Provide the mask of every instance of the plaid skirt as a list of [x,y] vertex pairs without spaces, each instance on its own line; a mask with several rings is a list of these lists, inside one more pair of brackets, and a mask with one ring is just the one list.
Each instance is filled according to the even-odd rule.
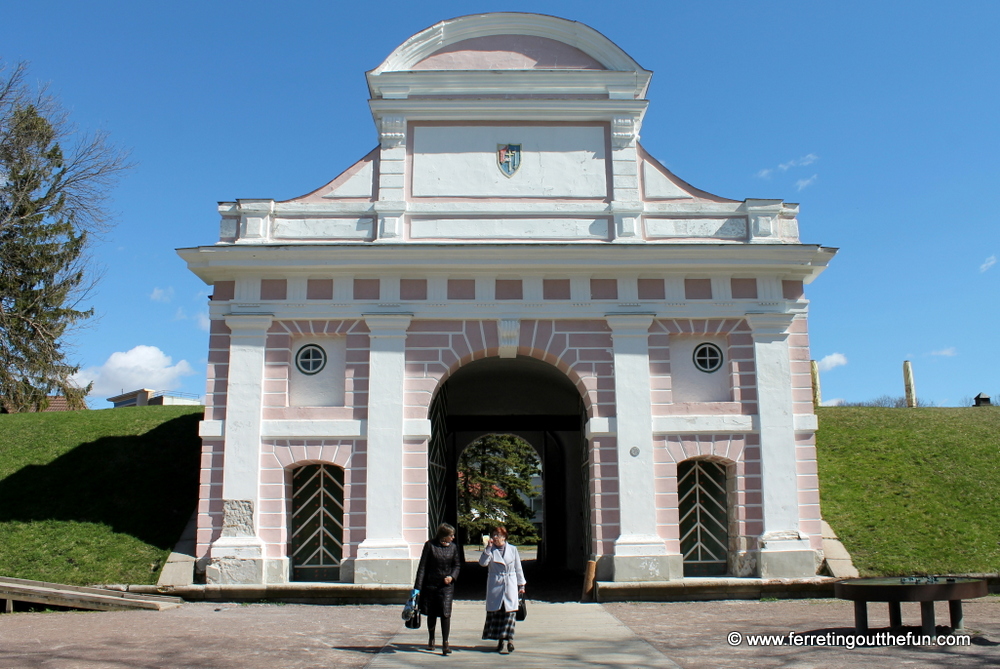
[[514,639],[515,623],[515,617],[516,611],[507,612],[502,609],[495,611],[487,611],[486,619],[483,631],[482,639],[487,640],[501,640],[505,639],[510,640]]

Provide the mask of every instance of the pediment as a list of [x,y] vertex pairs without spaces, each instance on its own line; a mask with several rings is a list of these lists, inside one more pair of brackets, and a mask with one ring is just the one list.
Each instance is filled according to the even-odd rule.
[[531,35],[503,34],[471,38],[443,47],[415,64],[411,70],[526,70],[537,69],[602,70],[606,69],[602,64],[578,48],[553,39]]

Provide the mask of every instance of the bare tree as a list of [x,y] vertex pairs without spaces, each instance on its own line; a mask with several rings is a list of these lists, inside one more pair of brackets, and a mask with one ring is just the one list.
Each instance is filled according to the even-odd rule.
[[108,229],[110,218],[106,205],[110,190],[129,166],[127,152],[110,144],[106,132],[78,133],[67,113],[43,87],[35,91],[26,82],[27,66],[23,62],[9,69],[0,64],[0,407],[7,412],[42,410],[53,393],[65,396],[72,408],[82,408],[89,388],[79,388],[71,381],[78,368],[66,362],[65,337],[70,329],[93,314],[79,307],[92,282],[87,252],[92,237]]

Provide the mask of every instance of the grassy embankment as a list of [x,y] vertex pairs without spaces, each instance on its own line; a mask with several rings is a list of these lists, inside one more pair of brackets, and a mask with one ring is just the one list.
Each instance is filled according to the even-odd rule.
[[818,458],[823,515],[840,537],[862,575],[892,575],[1000,572],[1000,407],[895,409],[894,408],[819,408]]
[[203,411],[201,407],[146,407],[124,409],[57,413],[0,415],[0,575],[73,584],[114,583],[154,584],[167,555],[196,506],[200,443],[196,427]]
[[[100,583],[154,583],[165,558],[196,505],[199,441],[196,435],[200,407],[147,407],[130,409],[40,414],[0,415],[0,575],[77,584]],[[943,409],[824,408],[819,411],[818,459],[824,515],[838,533],[862,574],[1000,573],[1000,408]]]

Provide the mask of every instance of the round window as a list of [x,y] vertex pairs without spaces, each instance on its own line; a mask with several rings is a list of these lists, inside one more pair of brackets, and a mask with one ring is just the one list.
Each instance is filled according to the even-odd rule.
[[723,360],[722,352],[718,346],[710,343],[702,343],[695,348],[693,354],[693,361],[696,368],[703,372],[710,373],[716,371],[722,366]]
[[299,349],[295,359],[298,370],[304,374],[309,375],[313,375],[319,373],[324,367],[326,363],[326,353],[320,346],[313,344],[308,344]]

